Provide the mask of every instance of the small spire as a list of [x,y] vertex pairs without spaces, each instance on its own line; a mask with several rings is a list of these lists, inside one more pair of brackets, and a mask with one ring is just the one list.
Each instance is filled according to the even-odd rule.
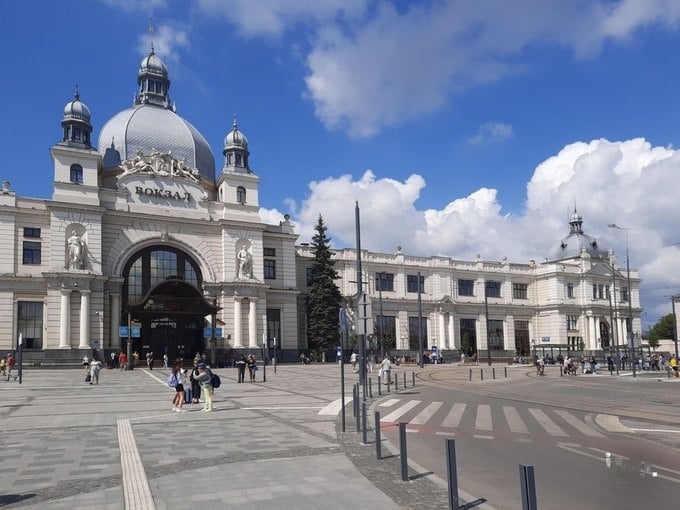
[[237,115],[238,114],[234,113],[233,118],[233,127],[234,129],[238,129],[237,119]]
[[76,82],[75,87],[75,94],[74,96],[75,100],[79,100],[80,99],[78,85]]
[[149,17],[149,26],[148,31],[150,35],[151,54],[155,54],[153,37],[154,29],[152,19],[152,17]]

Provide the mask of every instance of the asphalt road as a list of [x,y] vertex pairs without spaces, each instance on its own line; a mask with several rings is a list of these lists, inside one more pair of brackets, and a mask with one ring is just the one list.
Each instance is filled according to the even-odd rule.
[[455,439],[459,487],[499,510],[521,508],[519,464],[534,466],[538,504],[541,509],[588,508],[672,508],[680,496],[680,417],[667,412],[675,409],[680,385],[659,376],[627,377],[593,376],[559,377],[559,370],[552,366],[545,377],[536,377],[531,368],[514,368],[513,377],[482,381],[465,381],[460,376],[461,371],[443,368],[424,373],[426,383],[383,398],[373,406],[381,415],[383,434],[395,445],[399,445],[398,422],[407,422],[408,459],[443,479],[447,479],[445,439]]

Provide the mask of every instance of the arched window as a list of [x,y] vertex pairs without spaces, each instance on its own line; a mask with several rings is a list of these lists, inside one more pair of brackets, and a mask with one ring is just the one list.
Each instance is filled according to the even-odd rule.
[[244,187],[240,186],[236,189],[237,201],[240,204],[245,204],[246,202],[246,191]]
[[77,164],[73,164],[70,168],[70,182],[75,183],[82,184],[83,180],[83,170],[82,166]]
[[202,285],[202,277],[199,267],[191,257],[182,251],[171,247],[163,246],[151,246],[140,251],[125,265],[123,273],[124,278],[123,293],[123,299],[125,303],[138,301],[159,283],[169,279],[180,279],[198,288]]

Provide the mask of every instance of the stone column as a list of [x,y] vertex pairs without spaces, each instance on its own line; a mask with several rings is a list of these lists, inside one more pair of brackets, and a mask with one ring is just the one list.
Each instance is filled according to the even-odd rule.
[[242,339],[242,298],[238,296],[234,296],[234,348],[243,348]]
[[80,324],[79,349],[87,349],[91,348],[90,341],[90,300],[91,290],[80,290],[81,303],[80,304]]
[[120,318],[121,295],[118,293],[110,293],[111,305],[110,330],[109,346],[111,349],[120,347],[120,342],[118,334],[118,329]]
[[60,322],[59,345],[59,349],[70,349],[70,299],[71,289],[61,289],[61,305]]
[[586,338],[585,347],[588,348],[592,348],[591,346],[596,343],[597,336],[595,326],[595,319],[592,315],[587,317],[588,325],[588,337]]
[[453,313],[450,313],[448,319],[448,323],[449,345],[449,349],[453,350],[457,349],[455,338],[455,324],[454,317]]
[[439,350],[447,349],[447,338],[445,322],[445,314],[442,310],[439,313],[439,336],[440,334]]
[[249,300],[248,330],[249,334],[249,348],[258,348],[257,337],[257,317],[256,312],[257,298],[250,297]]

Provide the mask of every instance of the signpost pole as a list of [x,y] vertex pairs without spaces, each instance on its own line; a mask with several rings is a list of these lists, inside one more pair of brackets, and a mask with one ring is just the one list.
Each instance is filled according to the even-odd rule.
[[132,357],[131,331],[131,316],[129,312],[128,313],[127,336],[127,370],[133,370],[134,361]]

